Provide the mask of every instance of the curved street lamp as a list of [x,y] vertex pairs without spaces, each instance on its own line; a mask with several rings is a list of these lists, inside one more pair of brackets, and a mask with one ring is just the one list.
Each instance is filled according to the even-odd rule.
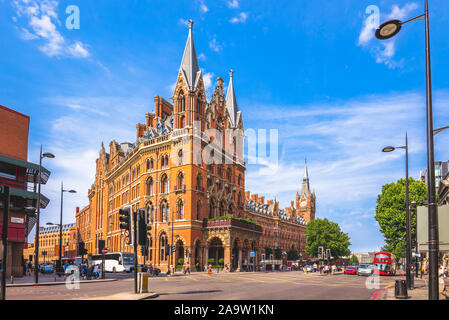
[[381,24],[375,33],[376,38],[383,40],[388,39],[396,35],[401,29],[402,25],[410,21],[421,20],[425,20],[425,41],[426,63],[426,112],[427,134],[427,169],[428,179],[427,183],[429,206],[428,205],[429,240],[429,285],[428,296],[429,300],[439,300],[438,285],[439,287],[438,278],[439,242],[436,198],[435,178],[434,155],[434,144],[433,135],[434,137],[433,122],[432,100],[431,81],[430,50],[429,22],[428,0],[425,0],[425,12],[421,15],[409,20],[402,22],[398,20],[391,20]]
[[406,156],[405,159],[405,164],[406,186],[406,281],[408,289],[413,289],[414,285],[413,284],[413,277],[411,277],[411,262],[412,258],[411,247],[411,217],[410,212],[409,193],[409,189],[408,166],[408,140],[406,132],[405,140],[406,144],[403,146],[395,147],[389,146],[382,149],[382,152],[391,152],[397,149],[405,149]]
[[63,182],[61,182],[61,201],[60,220],[60,230],[59,249],[59,266],[57,267],[61,268],[62,266],[62,226],[63,208],[63,193],[66,192],[72,193],[76,193],[76,191],[74,190],[64,190],[63,187]]
[[35,242],[35,271],[34,276],[36,285],[38,283],[39,273],[39,231],[40,225],[39,227],[40,214],[41,182],[42,160],[44,158],[55,158],[55,157],[52,153],[48,152],[42,153],[42,146],[41,144],[40,148],[39,172],[38,173],[39,177],[38,182],[38,188],[37,211],[36,231]]

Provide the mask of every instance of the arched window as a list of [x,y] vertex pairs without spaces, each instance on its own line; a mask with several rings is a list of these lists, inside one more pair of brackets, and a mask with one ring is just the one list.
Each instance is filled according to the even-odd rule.
[[196,211],[196,220],[200,220],[201,214],[201,202],[199,201],[197,202]]
[[181,171],[178,175],[177,181],[178,179],[177,184],[178,190],[182,190],[184,187],[184,175]]
[[209,213],[208,217],[209,219],[214,217],[214,205],[212,201],[209,204]]
[[197,190],[201,190],[202,188],[202,178],[201,174],[198,174],[196,180],[196,182]]
[[185,110],[185,98],[182,90],[179,95],[179,112],[184,112]]
[[182,201],[183,200],[179,200],[177,206],[177,218],[180,219],[184,219],[184,205]]
[[185,116],[181,116],[180,121],[180,128],[184,128],[186,124],[185,121],[186,117],[185,119]]
[[197,99],[197,110],[196,110],[198,114],[201,114],[202,113],[201,102],[201,97],[200,95]]
[[155,195],[154,194],[154,186],[152,177],[151,177],[147,180],[146,187],[146,195],[151,196]]
[[160,258],[159,256],[160,261],[164,261],[166,260],[166,256],[165,249],[167,243],[168,245],[168,239],[166,234],[164,233],[163,232],[160,236],[159,242],[160,246]]
[[148,206],[147,213],[148,211],[147,219],[147,223],[149,224],[153,224],[154,222],[154,208],[151,202],[150,202]]
[[151,158],[149,159],[147,159],[147,171],[153,170],[153,159]]
[[181,165],[183,162],[183,153],[182,149],[178,151],[178,165]]
[[168,179],[167,175],[164,174],[161,179],[161,193],[168,193],[168,189],[169,187],[168,183]]

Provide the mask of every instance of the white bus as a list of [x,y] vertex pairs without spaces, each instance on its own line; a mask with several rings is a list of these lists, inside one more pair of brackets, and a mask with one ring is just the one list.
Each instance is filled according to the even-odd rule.
[[[105,258],[105,272],[132,272],[134,269],[134,254],[131,253],[114,252],[110,253],[104,254]],[[101,264],[103,260],[103,254],[93,254],[91,260],[91,264]]]

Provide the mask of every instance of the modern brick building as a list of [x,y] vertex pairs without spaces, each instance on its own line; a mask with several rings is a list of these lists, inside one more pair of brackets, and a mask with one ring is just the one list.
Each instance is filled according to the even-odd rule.
[[[8,230],[7,259],[7,275],[22,276],[23,250],[28,234],[32,229],[36,222],[36,216],[34,212],[38,204],[37,186],[39,177],[39,165],[27,162],[28,148],[28,138],[30,117],[0,105],[0,185],[6,186],[10,186],[10,201]],[[42,185],[46,183],[51,173],[46,169],[42,167],[41,180]],[[4,205],[0,200],[0,232],[3,232],[3,215]],[[45,208],[50,201],[43,195],[41,195],[40,207]]]

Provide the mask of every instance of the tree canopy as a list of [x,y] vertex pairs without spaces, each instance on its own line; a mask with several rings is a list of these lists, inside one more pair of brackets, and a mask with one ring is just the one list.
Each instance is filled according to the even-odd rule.
[[[383,235],[386,244],[383,248],[383,250],[394,254],[398,259],[405,256],[406,242],[406,192],[405,179],[401,179],[394,183],[385,184],[382,188],[382,192],[377,198],[376,214],[375,218],[380,227],[380,231]],[[421,181],[409,178],[409,203],[415,201],[419,203],[427,198],[427,188],[425,183]],[[411,210],[411,238],[415,240],[416,232],[416,210]]]
[[325,218],[323,219],[316,219],[308,222],[306,230],[306,253],[310,256],[316,257],[318,254],[318,247],[322,246],[325,250],[330,248],[332,257],[336,258],[349,255],[350,253],[349,246],[351,245],[348,234],[341,231],[340,226],[336,223]]

